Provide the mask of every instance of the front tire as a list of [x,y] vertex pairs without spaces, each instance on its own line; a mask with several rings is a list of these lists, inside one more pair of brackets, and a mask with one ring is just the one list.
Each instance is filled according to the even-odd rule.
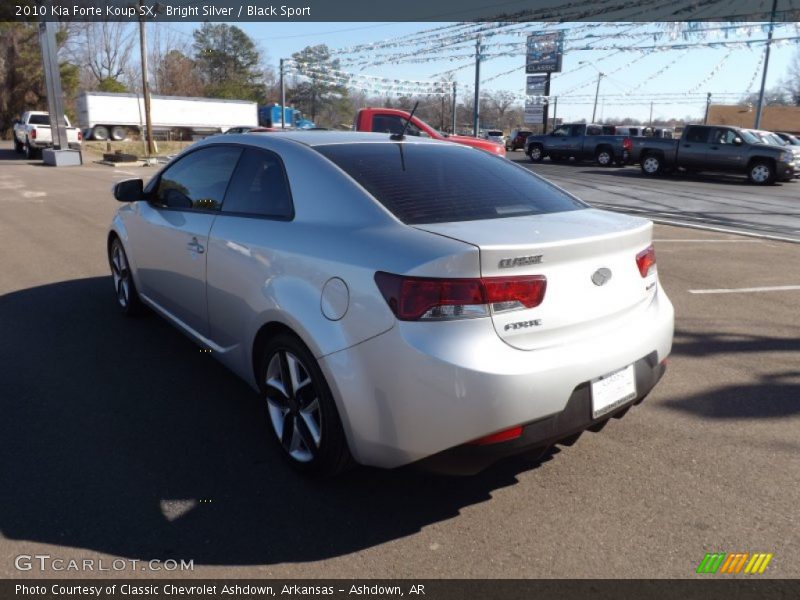
[[767,161],[758,161],[751,165],[748,170],[748,178],[751,183],[758,185],[769,185],[775,183],[775,171],[773,166]]
[[609,167],[613,164],[614,160],[614,156],[611,150],[604,148],[602,148],[597,151],[595,156],[595,160],[598,165],[602,167]]
[[544,154],[542,146],[538,144],[535,144],[530,147],[528,154],[530,161],[534,163],[538,163],[542,162],[544,158]]
[[135,316],[141,314],[144,309],[140,299],[131,273],[129,261],[119,238],[115,237],[109,246],[108,255],[117,302],[124,315],[129,316]]
[[283,455],[296,470],[315,476],[332,476],[349,468],[353,463],[339,415],[330,389],[314,356],[297,337],[283,332],[270,339],[263,350],[259,365],[259,385],[262,397],[266,400],[270,430]]

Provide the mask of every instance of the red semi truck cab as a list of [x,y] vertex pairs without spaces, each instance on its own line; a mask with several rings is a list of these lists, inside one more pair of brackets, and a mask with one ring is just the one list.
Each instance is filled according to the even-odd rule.
[[[409,117],[410,113],[404,110],[384,108],[363,108],[357,112],[354,122],[354,130],[365,132],[378,132],[390,134],[400,133]],[[477,148],[503,157],[507,156],[504,145],[489,141],[466,136],[443,134],[413,115],[405,135],[422,136],[439,140],[457,143]]]

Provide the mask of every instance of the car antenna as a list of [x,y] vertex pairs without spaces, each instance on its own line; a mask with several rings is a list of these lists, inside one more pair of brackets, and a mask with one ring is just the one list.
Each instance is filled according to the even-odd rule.
[[414,106],[411,112],[407,118],[402,130],[399,134],[392,134],[390,137],[391,140],[400,141],[405,138],[405,133],[418,106],[419,102],[418,100]]

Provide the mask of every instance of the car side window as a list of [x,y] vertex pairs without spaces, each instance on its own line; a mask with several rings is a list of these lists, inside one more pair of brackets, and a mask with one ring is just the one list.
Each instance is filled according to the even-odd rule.
[[559,127],[553,131],[552,135],[555,136],[562,137],[569,136],[570,134],[570,126],[561,126]]
[[733,140],[737,137],[734,131],[727,129],[717,129],[714,134],[713,143],[718,144],[733,144]]
[[572,126],[572,130],[570,135],[575,136],[579,136],[583,135],[586,131],[586,125],[580,124]]
[[586,135],[589,136],[598,136],[602,134],[603,132],[602,128],[598,126],[588,126],[587,128]]
[[[406,120],[399,116],[387,115],[376,115],[373,117],[372,128],[373,132],[396,134],[400,134],[405,126]],[[420,130],[413,123],[409,123],[407,130],[405,135],[420,136]]]
[[694,143],[707,143],[709,138],[709,128],[705,127],[697,126],[693,126],[695,127],[690,127],[686,136],[686,141]]
[[220,210],[231,176],[242,152],[241,148],[233,146],[213,146],[195,151],[181,158],[174,164],[167,168],[161,176],[156,189],[154,202],[166,207],[188,210]]
[[282,163],[276,154],[270,151],[249,148],[244,151],[231,179],[222,208],[222,212],[265,216],[286,219],[291,219],[293,215],[293,206],[287,177]]

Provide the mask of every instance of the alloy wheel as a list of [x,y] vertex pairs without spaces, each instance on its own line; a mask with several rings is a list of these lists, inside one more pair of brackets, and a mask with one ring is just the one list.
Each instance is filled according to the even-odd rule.
[[310,374],[309,370],[296,355],[286,350],[277,350],[269,360],[265,377],[266,395],[270,420],[274,430],[284,450],[294,459],[302,463],[310,462],[318,452],[321,444],[322,418],[318,388]]
[[646,172],[650,174],[653,174],[657,172],[660,166],[658,159],[651,157],[647,157],[643,162],[643,167]]
[[111,265],[113,279],[118,302],[122,308],[126,308],[130,302],[130,271],[125,254],[123,250],[117,242],[112,248]]

